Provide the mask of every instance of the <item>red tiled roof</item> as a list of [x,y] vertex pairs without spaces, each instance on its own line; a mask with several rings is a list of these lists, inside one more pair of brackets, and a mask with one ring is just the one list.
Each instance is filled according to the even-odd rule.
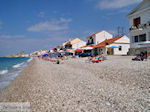
[[108,39],[107,39],[100,43],[95,46],[93,46],[93,48],[104,47],[108,44],[112,44],[113,43],[123,37],[114,37],[116,38]]

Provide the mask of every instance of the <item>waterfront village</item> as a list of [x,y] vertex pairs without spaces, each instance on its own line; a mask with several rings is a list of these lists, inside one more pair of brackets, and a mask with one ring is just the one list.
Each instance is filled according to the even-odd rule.
[[86,37],[87,42],[84,41],[78,38],[68,40],[60,45],[58,45],[52,49],[48,50],[39,50],[32,53],[31,52],[31,56],[40,55],[42,55],[48,53],[60,52],[60,53],[64,52],[68,52],[73,55],[80,55],[84,56],[95,55],[105,54],[106,55],[138,55],[138,54],[146,52],[149,56],[150,48],[150,1],[146,0],[145,0],[141,3],[128,14],[129,24],[129,36],[128,36],[121,34],[117,35],[119,36],[114,36],[107,31],[103,31],[97,32],[93,34]]
[[[36,58],[31,58],[28,65],[20,74],[22,75],[17,76],[7,88],[0,92],[0,102],[7,102],[6,107],[4,104],[5,110],[8,104],[8,108],[15,109],[16,105],[19,103],[20,108],[16,108],[19,109],[28,109],[29,111],[23,111],[25,112],[29,112],[31,110],[33,112],[150,112],[150,41],[150,0],[144,0],[128,14],[129,24],[129,34],[125,35],[122,33],[116,36],[114,36],[108,31],[103,30],[87,36],[85,38],[86,42],[78,38],[68,40],[60,45],[58,45],[51,49],[45,50],[38,50],[28,55],[22,53],[16,55],[26,57],[30,56]],[[10,104],[8,102],[13,102],[14,106]],[[77,58],[79,57],[89,57],[87,58]],[[15,64],[14,70],[17,69]],[[25,102],[26,105],[21,104]],[[2,75],[3,77],[8,75]],[[5,77],[4,81],[7,81]],[[59,57],[54,57],[59,55]],[[17,104],[14,104],[15,101]]]
[[123,32],[119,32],[118,30],[118,34],[117,36],[113,36],[112,34],[107,31],[100,31],[85,37],[87,41],[86,42],[78,38],[71,39],[66,41],[60,45],[58,45],[51,49],[47,50],[39,50],[32,52],[34,53],[27,54],[21,53],[23,52],[13,55],[8,56],[11,57],[21,57],[36,56],[40,56],[45,54],[54,53],[59,53],[63,54],[68,53],[69,55],[88,56],[95,56],[103,54],[106,55],[133,55],[131,56],[140,55],[142,52],[143,54],[146,53],[148,57],[150,54],[150,7],[150,1],[148,0],[143,0],[140,4],[131,11],[129,13],[127,16],[129,20],[129,32],[128,36],[123,34]]

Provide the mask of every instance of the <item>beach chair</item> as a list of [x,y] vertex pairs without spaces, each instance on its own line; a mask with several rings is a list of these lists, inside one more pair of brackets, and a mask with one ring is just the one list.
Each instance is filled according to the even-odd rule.
[[91,61],[94,63],[98,63],[102,61],[105,61],[101,59],[95,59]]

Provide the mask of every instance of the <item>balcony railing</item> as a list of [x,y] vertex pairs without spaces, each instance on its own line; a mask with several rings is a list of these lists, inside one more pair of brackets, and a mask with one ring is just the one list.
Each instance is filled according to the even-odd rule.
[[86,45],[91,45],[95,43],[93,42],[89,42],[91,43],[87,43]]
[[140,24],[137,26],[130,26],[132,27],[128,29],[131,31],[136,30],[143,30],[149,27],[150,27],[150,20],[148,23],[144,24]]

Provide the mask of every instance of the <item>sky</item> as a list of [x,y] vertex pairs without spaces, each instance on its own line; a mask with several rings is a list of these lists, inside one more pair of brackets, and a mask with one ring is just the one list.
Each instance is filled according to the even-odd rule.
[[82,39],[82,40],[86,41],[86,37],[93,33],[105,30],[115,35],[117,34],[117,26],[124,27],[124,31],[127,36],[128,34],[128,27],[129,25],[127,15],[131,10],[139,4],[143,0],[0,0],[0,56],[8,55],[9,54],[13,54],[22,51],[29,53],[35,51],[35,50],[48,49],[54,48],[57,45],[61,44],[69,39],[78,38]]

